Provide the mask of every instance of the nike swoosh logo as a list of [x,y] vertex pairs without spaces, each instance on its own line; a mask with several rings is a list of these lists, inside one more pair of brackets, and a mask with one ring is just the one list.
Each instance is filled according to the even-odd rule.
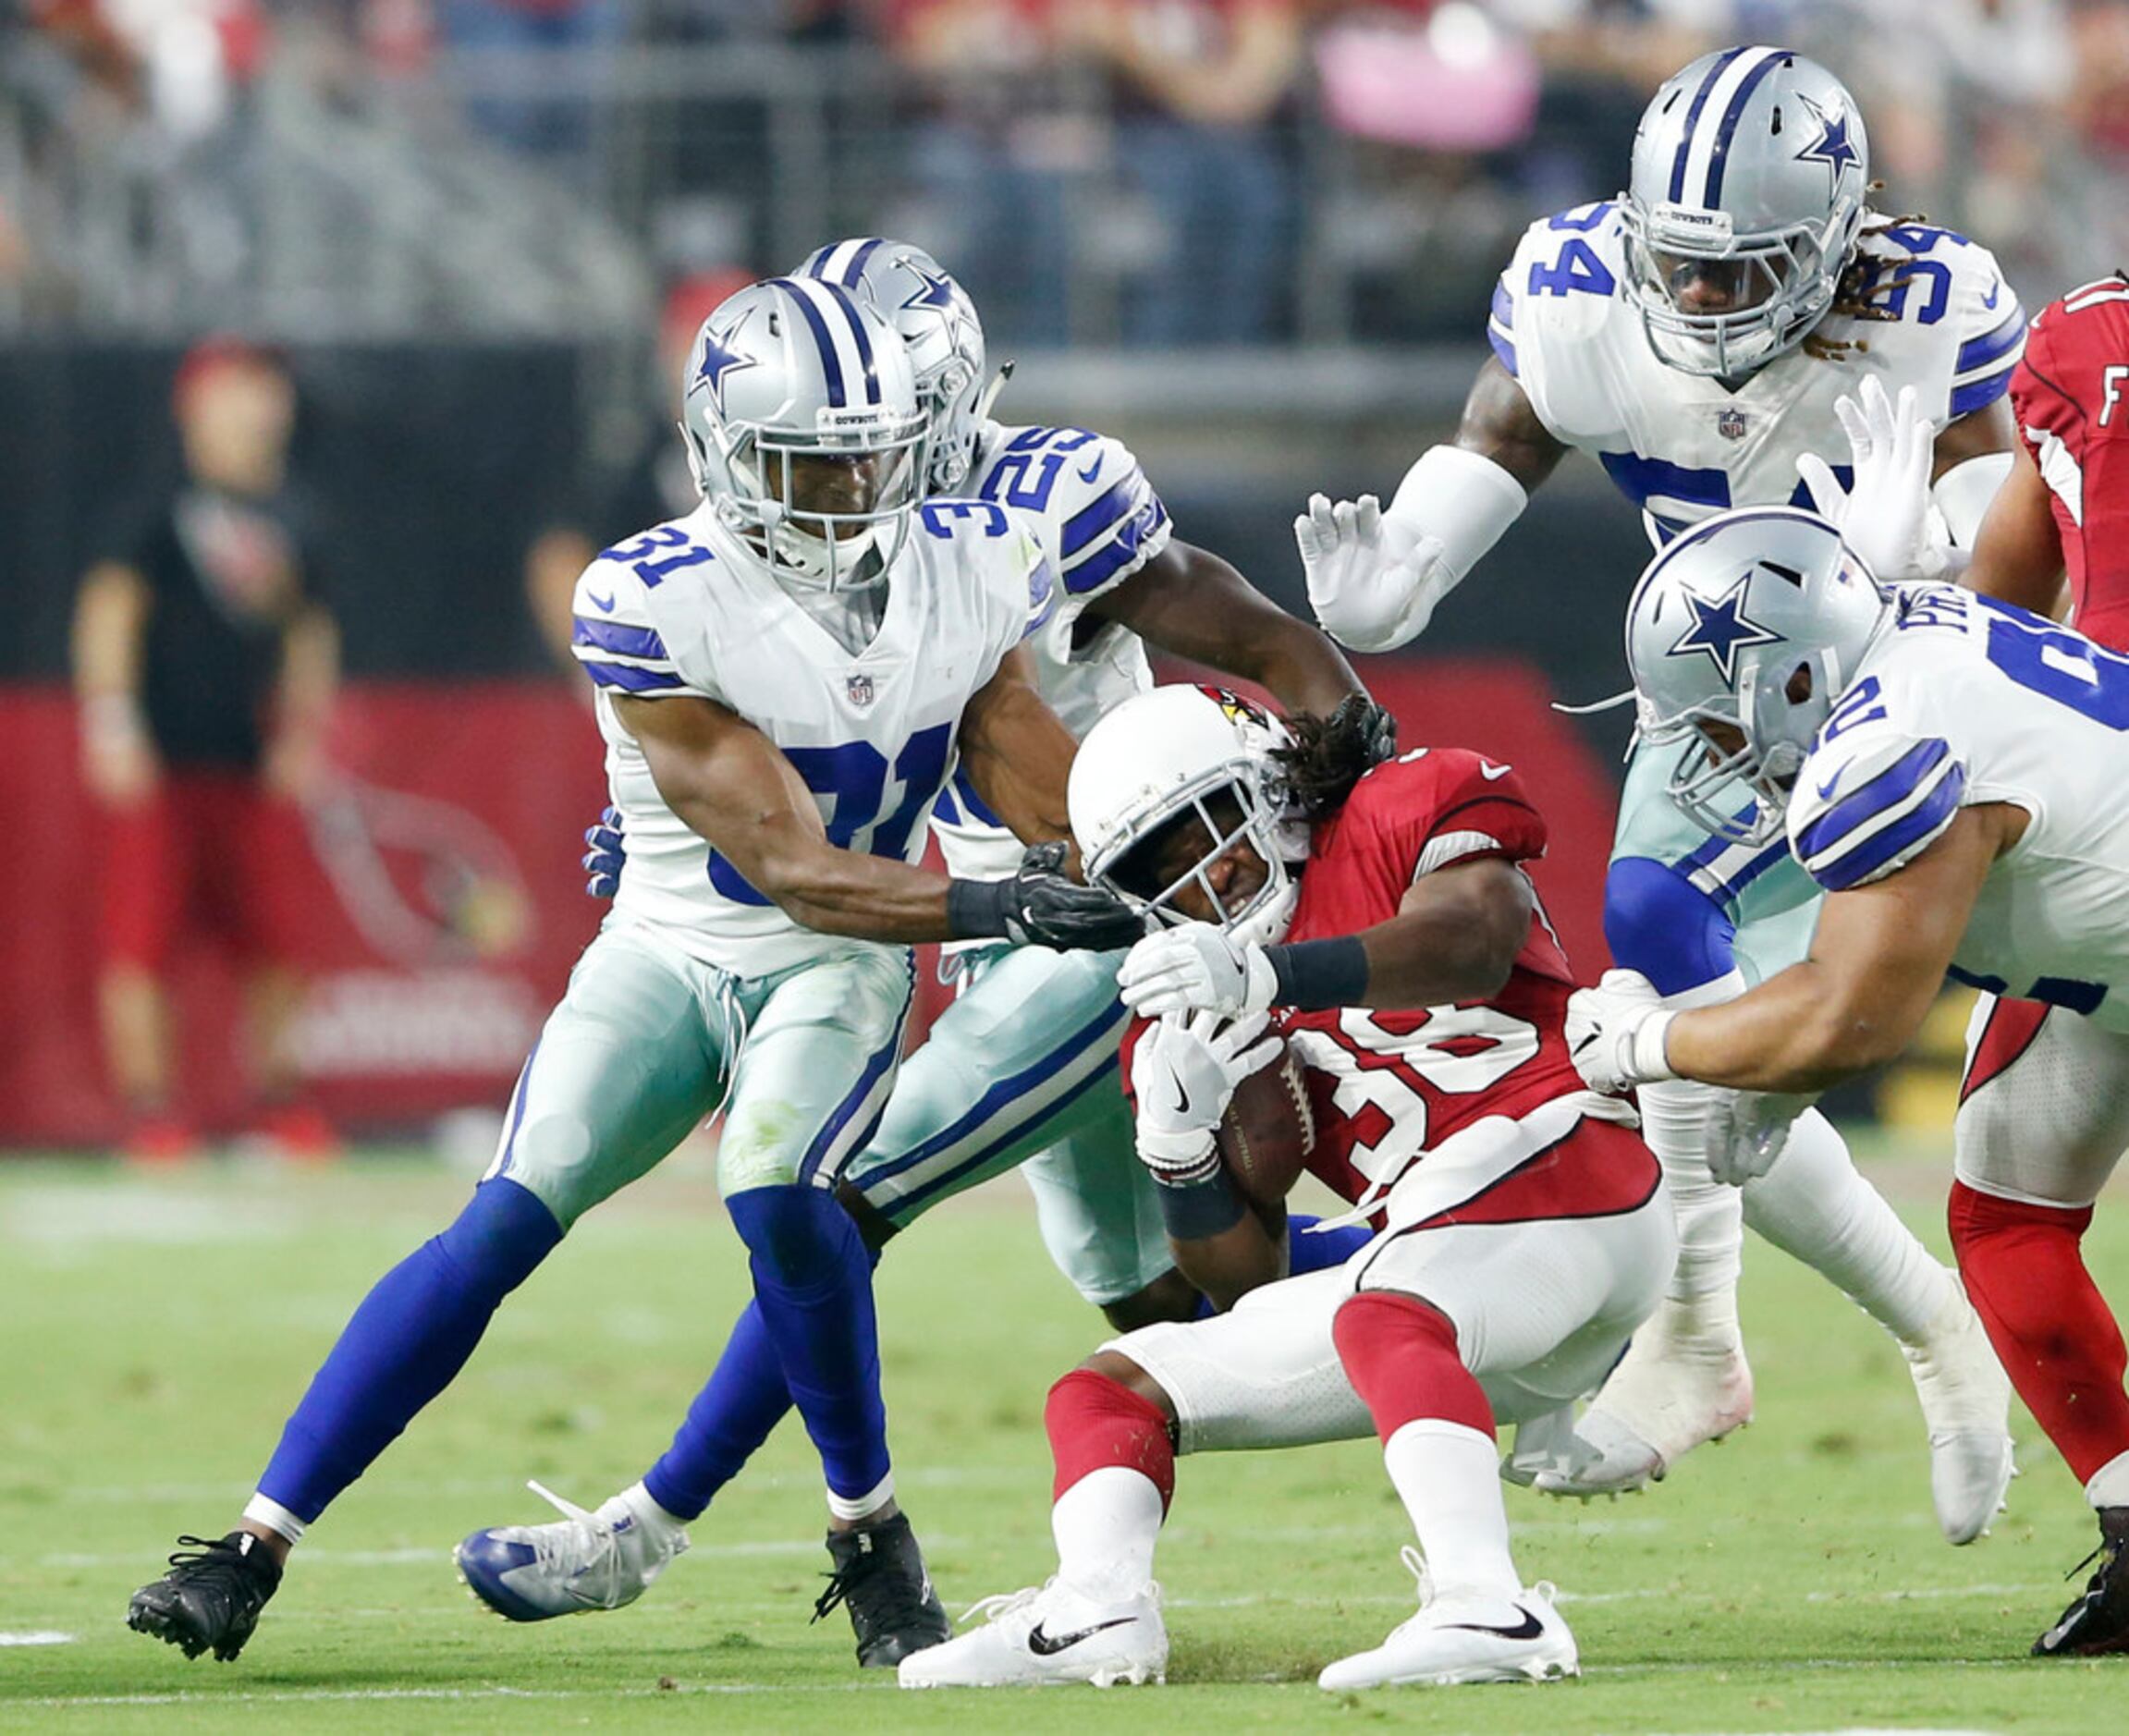
[[1983,299],[1982,305],[1985,310],[1991,310],[1997,305],[2002,287],[2000,279],[1991,288],[1988,296]]
[[1503,1627],[1474,1623],[1443,1624],[1453,1629],[1487,1633],[1510,1640],[1523,1641],[1536,1639],[1543,1634],[1543,1627],[1536,1618],[1526,1611],[1521,1611],[1522,1620],[1515,1627]]
[[1077,471],[1078,478],[1083,483],[1092,483],[1099,474],[1102,459],[1098,456],[1083,468]]
[[1495,765],[1481,758],[1481,775],[1487,781],[1495,781],[1507,775],[1513,769],[1510,764]]
[[1820,800],[1829,800],[1840,783],[1845,768],[1836,769],[1832,776],[1823,783],[1817,786],[1817,792]]
[[1176,1107],[1181,1114],[1187,1115],[1191,1112],[1191,1101],[1181,1080],[1177,1079],[1173,1082],[1176,1089],[1177,1103]]
[[603,612],[610,613],[614,607],[614,597],[610,593],[607,596],[602,597],[587,589],[586,593],[587,600]]
[[1083,1642],[1100,1632],[1128,1624],[1136,1618],[1128,1616],[1101,1622],[1062,1635],[1049,1636],[1039,1622],[1029,1633],[1028,1645],[1031,1652],[1041,1657],[1053,1656]]

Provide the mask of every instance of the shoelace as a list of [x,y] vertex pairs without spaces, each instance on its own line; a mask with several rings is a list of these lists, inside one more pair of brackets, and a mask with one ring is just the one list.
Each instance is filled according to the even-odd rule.
[[868,1601],[867,1616],[882,1627],[895,1630],[910,1624],[923,1614],[926,1580],[912,1584],[906,1575],[890,1571],[885,1556],[867,1552],[856,1558],[848,1567],[838,1569],[826,1575],[829,1583],[817,1599],[810,1625],[822,1620],[838,1608],[851,1602],[852,1595],[878,1580],[883,1582],[879,1597]]
[[1056,1582],[1054,1577],[1042,1585],[1025,1588],[1014,1593],[995,1595],[980,1599],[965,1610],[957,1620],[957,1625],[967,1625],[981,1616],[985,1621],[994,1622],[1009,1613],[1026,1607],[1049,1591]]
[[167,1563],[174,1569],[195,1568],[204,1563],[241,1575],[246,1559],[241,1550],[221,1539],[208,1539],[182,1533],[177,1539],[179,1546],[192,1546],[169,1554]]
[[550,1524],[522,1528],[534,1549],[536,1565],[544,1571],[554,1572],[572,1581],[591,1569],[613,1544],[613,1527],[593,1513],[560,1497],[535,1481],[528,1480],[527,1486],[560,1511],[572,1523],[566,1527]]

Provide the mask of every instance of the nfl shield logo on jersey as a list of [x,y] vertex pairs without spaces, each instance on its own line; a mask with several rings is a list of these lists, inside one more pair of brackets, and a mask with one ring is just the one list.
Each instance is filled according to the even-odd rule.
[[1743,438],[1746,431],[1746,418],[1742,410],[1732,407],[1722,409],[1717,419],[1717,430],[1723,438],[1734,441]]
[[875,686],[873,679],[869,674],[853,673],[847,677],[846,685],[847,695],[850,703],[858,707],[869,707],[875,701]]

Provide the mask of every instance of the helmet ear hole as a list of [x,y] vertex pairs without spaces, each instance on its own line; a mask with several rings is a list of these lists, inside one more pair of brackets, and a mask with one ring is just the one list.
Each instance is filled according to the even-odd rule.
[[1791,704],[1801,704],[1812,698],[1815,689],[1815,675],[1810,663],[1805,662],[1797,665],[1789,677],[1784,688],[1784,696]]

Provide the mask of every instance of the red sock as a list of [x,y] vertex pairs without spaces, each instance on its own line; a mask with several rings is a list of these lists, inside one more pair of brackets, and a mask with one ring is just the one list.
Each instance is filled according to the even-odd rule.
[[1080,1368],[1060,1378],[1049,1391],[1044,1417],[1055,1461],[1054,1500],[1094,1470],[1118,1465],[1142,1473],[1160,1493],[1164,1515],[1173,1496],[1174,1455],[1167,1420],[1159,1408],[1107,1375]]
[[1352,1386],[1366,1405],[1385,1444],[1401,1426],[1420,1417],[1458,1422],[1490,1436],[1496,1428],[1489,1403],[1477,1380],[1461,1362],[1453,1325],[1438,1310],[1413,1297],[1381,1291],[1364,1291],[1342,1303],[1334,1319],[1334,1341]]
[[1951,1236],[1965,1289],[2014,1388],[2082,1483],[2129,1448],[2129,1397],[2124,1394],[2125,1349],[2122,1331],[2082,1260],[2079,1243],[2093,1216],[2093,1207],[2070,1208],[2008,1201],[1953,1181],[1948,1209]]

